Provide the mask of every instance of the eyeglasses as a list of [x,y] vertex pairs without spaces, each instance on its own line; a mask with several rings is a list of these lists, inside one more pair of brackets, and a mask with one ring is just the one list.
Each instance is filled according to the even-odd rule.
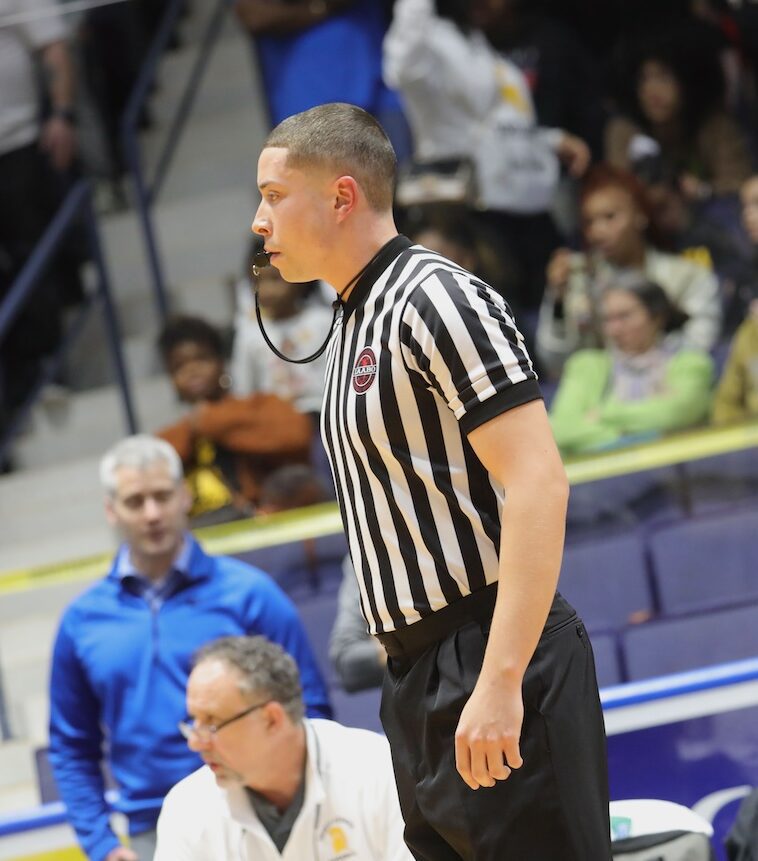
[[192,723],[183,721],[178,723],[178,728],[183,737],[189,741],[194,735],[204,741],[208,741],[222,729],[274,701],[270,699],[261,703],[254,705],[235,715],[217,724],[206,725],[202,725],[194,721]]

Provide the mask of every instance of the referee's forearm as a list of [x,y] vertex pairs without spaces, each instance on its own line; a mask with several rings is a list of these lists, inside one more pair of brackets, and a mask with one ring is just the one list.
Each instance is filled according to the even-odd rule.
[[470,433],[468,438],[477,456],[490,474],[504,489],[504,502],[501,520],[501,542],[499,558],[498,596],[481,674],[492,682],[495,678],[520,682],[538,642],[554,596],[560,569],[565,529],[565,518],[568,499],[568,481],[542,401],[534,401],[511,409],[484,423]]
[[482,675],[520,682],[540,638],[556,591],[563,548],[568,487],[564,477],[558,475],[546,483],[544,479],[533,480],[532,486],[511,487],[507,494],[501,539],[498,595],[482,670]]

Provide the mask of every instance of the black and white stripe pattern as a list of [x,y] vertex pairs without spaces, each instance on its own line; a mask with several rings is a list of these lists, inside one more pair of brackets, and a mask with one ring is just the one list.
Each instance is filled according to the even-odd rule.
[[451,262],[399,236],[382,250],[353,290],[332,335],[328,353],[322,432],[332,466],[345,528],[360,587],[362,608],[373,634],[387,632],[411,623],[496,580],[503,488],[493,483],[468,444],[467,433],[501,412],[541,396],[521,335],[504,300],[492,289]]

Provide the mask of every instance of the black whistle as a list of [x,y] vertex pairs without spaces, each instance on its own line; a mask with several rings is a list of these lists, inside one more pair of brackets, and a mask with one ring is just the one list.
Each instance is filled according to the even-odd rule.
[[258,276],[263,268],[270,266],[270,254],[264,250],[260,250],[254,255],[253,260],[252,268],[254,276]]

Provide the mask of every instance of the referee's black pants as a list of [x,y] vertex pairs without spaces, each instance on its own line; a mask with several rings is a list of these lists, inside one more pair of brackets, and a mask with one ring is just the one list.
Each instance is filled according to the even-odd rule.
[[[481,621],[482,602],[469,615],[463,606],[439,621],[452,627],[440,640],[418,651],[425,638],[415,631],[409,642],[401,632],[380,637],[390,656],[383,686],[381,718],[390,743],[408,847],[417,861],[607,861],[611,858],[605,737],[592,651],[583,623],[565,600],[557,594],[544,632],[523,680],[524,718],[520,743],[523,765],[506,780],[474,791],[465,784],[455,767],[454,737],[461,712],[472,692],[481,668],[492,615]],[[426,618],[404,630],[408,633],[420,625],[439,628],[438,619],[428,625]]]

